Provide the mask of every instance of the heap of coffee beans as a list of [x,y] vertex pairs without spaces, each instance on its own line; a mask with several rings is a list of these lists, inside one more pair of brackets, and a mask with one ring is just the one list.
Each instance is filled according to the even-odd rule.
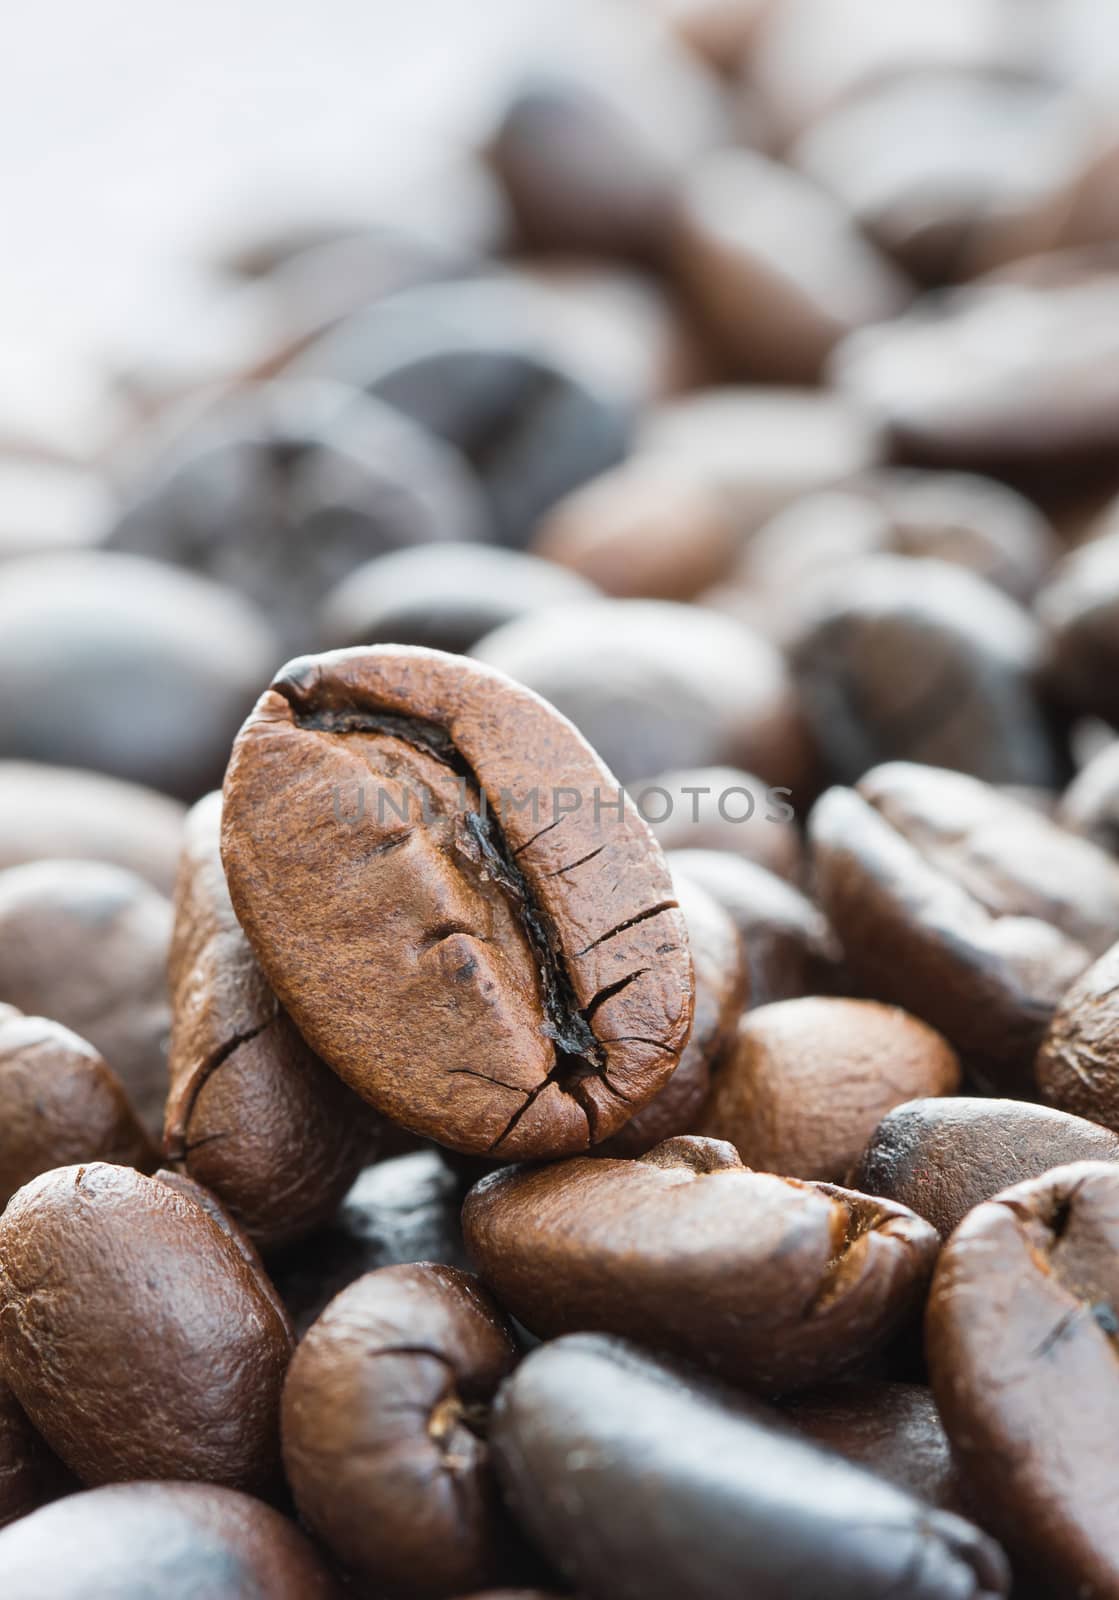
[[624,0],[570,52],[518,64],[471,152],[401,204],[247,230],[206,263],[229,341],[105,360],[97,428],[0,427],[0,1598],[48,1600],[1119,1600],[1119,340],[1119,21],[1100,0]]

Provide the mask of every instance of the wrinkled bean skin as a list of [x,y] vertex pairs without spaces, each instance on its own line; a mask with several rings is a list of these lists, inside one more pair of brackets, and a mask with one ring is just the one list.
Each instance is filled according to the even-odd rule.
[[220,859],[221,795],[216,793],[199,802],[187,818],[169,962],[172,1009],[169,1094],[164,1133],[166,1154],[221,1199],[237,1222],[263,1247],[289,1243],[331,1217],[364,1164],[376,1154],[377,1118],[305,1044],[270,990],[234,915]]
[[1119,1327],[1119,1169],[1085,1161],[1060,1168],[1008,1190],[970,1213],[942,1252],[928,1305],[926,1331],[932,1386],[965,1482],[973,1487],[986,1524],[1000,1534],[1026,1579],[1043,1579],[1042,1593],[1111,1597],[1119,1593],[1119,1521],[1101,1464],[1113,1460],[1119,1413],[1115,1337]]
[[1119,1037],[1116,1026],[1119,1015],[1119,945],[1114,945],[1071,986],[1059,1003],[1038,1055],[1036,1071],[1040,1092],[1049,1103],[1119,1133]]
[[729,1600],[789,1600],[790,1595],[845,1600],[990,1600],[1008,1593],[1009,1578],[1004,1557],[993,1541],[959,1517],[931,1510],[900,1490],[788,1433],[771,1413],[686,1379],[618,1341],[575,1335],[530,1353],[498,1398],[491,1437],[506,1494],[536,1542],[580,1590],[599,1600]]
[[16,1193],[0,1220],[0,1363],[16,1397],[52,1449],[88,1486],[133,1478],[197,1478],[231,1487],[273,1488],[278,1470],[280,1389],[291,1348],[291,1335],[275,1292],[230,1223],[221,1224],[190,1190],[119,1167],[99,1163],[50,1171]]
[[300,1513],[346,1567],[380,1590],[416,1597],[454,1596],[481,1583],[499,1581],[506,1567],[509,1530],[504,1526],[484,1440],[485,1415],[499,1383],[514,1369],[518,1351],[508,1322],[474,1278],[451,1267],[427,1264],[386,1268],[361,1278],[336,1298],[303,1338],[288,1372],[283,1399],[284,1464]]
[[111,1485],[68,1497],[7,1529],[0,1538],[0,1562],[6,1600],[152,1600],[269,1600],[339,1600],[340,1589],[312,1545],[291,1521],[249,1495],[207,1484],[146,1482]]
[[1030,1102],[957,1096],[943,1099],[917,1099],[892,1109],[879,1124],[849,1176],[851,1186],[906,1206],[928,1220],[946,1239],[970,1211],[1008,1187],[1040,1176],[1051,1168],[1078,1161],[1119,1162],[1119,1138],[1098,1123]]
[[[536,1158],[581,1150],[610,1136],[669,1079],[689,1034],[694,996],[686,933],[662,854],[628,800],[622,818],[600,807],[619,798],[617,784],[569,724],[536,697],[489,669],[432,651],[385,647],[340,652],[290,663],[265,694],[235,744],[225,786],[222,850],[233,906],[266,976],[305,1040],[357,1092],[395,1122],[464,1153]],[[531,805],[551,778],[569,788],[581,805],[554,824]],[[349,824],[338,816],[339,792],[353,811],[355,789],[367,802]]]
[[580,1159],[550,1166],[499,1170],[478,1182],[462,1208],[464,1236],[472,1261],[505,1307],[540,1338],[588,1329],[628,1337],[695,1362],[732,1381],[776,1392],[816,1381],[857,1363],[886,1342],[920,1300],[938,1246],[936,1232],[904,1208],[829,1186],[807,1184],[745,1169],[731,1146],[708,1138],[672,1138],[636,1161]]

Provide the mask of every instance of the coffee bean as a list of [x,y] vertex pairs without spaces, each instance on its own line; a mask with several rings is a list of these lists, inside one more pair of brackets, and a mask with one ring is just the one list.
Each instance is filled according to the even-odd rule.
[[803,868],[803,851],[794,816],[793,799],[790,790],[768,786],[754,775],[731,767],[714,767],[664,773],[646,783],[631,786],[639,811],[649,821],[661,847],[667,851],[696,850],[704,852],[725,851],[755,863],[778,876],[798,882]]
[[490,1401],[518,1359],[515,1339],[499,1309],[470,1275],[439,1265],[391,1267],[366,1275],[335,1298],[300,1343],[284,1385],[283,1440],[285,1466],[300,1513],[348,1569],[376,1587],[411,1596],[452,1596],[500,1578],[508,1563],[508,1539],[490,1469],[485,1438]]
[[674,264],[682,285],[736,371],[767,383],[816,383],[834,345],[852,330],[897,316],[911,296],[903,278],[858,230],[845,210],[823,190],[786,167],[753,152],[739,149],[715,152],[699,163],[685,181],[675,216]]
[[941,562],[911,562],[885,555],[860,562],[834,578],[819,595],[794,650],[795,673],[816,738],[833,777],[851,783],[877,763],[898,758],[957,769],[994,783],[1059,786],[1061,763],[1055,741],[1035,694],[1034,676],[1040,665],[1041,636],[1032,618],[1009,599],[970,573]]
[[854,790],[832,789],[817,804],[808,822],[820,902],[842,942],[845,965],[864,995],[899,1005],[938,1029],[963,1056],[972,1075],[987,1088],[1030,1093],[1036,1049],[1065,990],[1091,962],[1090,952],[1036,916],[994,914],[969,890],[929,861]]
[[697,52],[719,70],[731,74],[743,63],[767,8],[766,0],[656,0],[656,10],[663,15],[686,45]]
[[1087,838],[1111,855],[1119,855],[1119,741],[1108,742],[1083,768],[1066,791],[1060,803],[1057,816],[1061,824],[1075,833]]
[[[223,852],[233,904],[263,970],[303,1037],[340,1076],[393,1121],[465,1153],[538,1157],[579,1150],[610,1136],[669,1079],[688,1036],[694,999],[686,934],[660,850],[628,802],[621,817],[601,809],[619,800],[616,781],[559,714],[497,673],[439,652],[374,647],[293,662],[266,692],[235,745],[225,789]],[[350,784],[377,790],[349,826],[338,814],[338,792]],[[553,805],[545,784],[567,794],[566,815]]]
[[1086,543],[1062,562],[1038,597],[1038,613],[1047,637],[1046,675],[1055,692],[1074,710],[1113,720],[1119,712],[1119,695],[1112,684],[1119,659],[1114,642],[1116,621],[1119,617],[1119,533],[1110,533]]
[[1119,1161],[1119,1138],[1094,1122],[1029,1102],[960,1096],[946,1099],[916,1099],[892,1109],[881,1121],[847,1180],[864,1191],[904,1205],[927,1219],[946,1239],[970,1211],[1008,1187],[1074,1161]]
[[1119,1040],[1114,1029],[1119,1008],[1119,945],[1113,946],[1066,991],[1056,1009],[1038,1055],[1036,1072],[1039,1089],[1050,1104],[1119,1132],[1119,1088],[1114,1080],[1119,1059]]
[[365,1162],[374,1156],[379,1136],[375,1115],[304,1043],[266,982],[232,910],[220,857],[221,795],[213,794],[197,804],[187,818],[183,859],[175,899],[175,921],[168,966],[171,990],[170,1087],[164,1135],[168,1156],[219,1197],[239,1224],[262,1246],[274,1246],[301,1237],[332,1216]]
[[156,1150],[138,1122],[119,1080],[92,1046],[60,1024],[38,1017],[28,1017],[9,1007],[0,1007],[0,1211],[22,1185],[50,1169],[82,1160],[112,1162],[150,1172],[156,1164]]
[[338,1588],[324,1563],[295,1525],[270,1507],[244,1494],[205,1483],[129,1483],[109,1486],[71,1496],[6,1530],[0,1543],[0,1562],[8,1600],[86,1600],[93,1596],[113,1596],[115,1600],[194,1600],[211,1595],[236,1600],[337,1600]]
[[472,475],[454,451],[387,406],[342,385],[292,382],[262,385],[209,412],[164,450],[140,476],[110,540],[111,546],[191,568],[243,593],[273,621],[288,649],[306,648],[313,642],[307,617],[331,586],[369,558],[400,548],[482,537],[488,518]]
[[799,708],[783,659],[767,641],[731,620],[666,602],[617,601],[559,608],[514,622],[481,640],[472,653],[478,659],[509,674],[544,697],[575,724],[624,784],[667,770],[725,763],[751,771],[768,782],[795,790],[805,781],[812,761]]
[[[700,1385],[617,1342],[577,1335],[546,1346],[528,1356],[498,1397],[492,1439],[500,1475],[515,1510],[544,1552],[581,1590],[601,1600],[668,1600],[686,1594],[696,1600],[788,1600],[789,1595],[827,1595],[830,1600],[881,1600],[903,1592],[914,1600],[992,1600],[1010,1589],[1006,1561],[993,1541],[961,1518],[932,1509],[887,1483],[794,1435],[769,1412]],[[653,1505],[673,1508],[671,1515],[649,1515]]]
[[179,803],[153,791],[93,773],[35,763],[0,761],[0,869],[44,858],[102,861],[126,868],[149,880],[161,892],[169,895],[176,875],[184,811]]
[[0,874],[0,995],[25,1013],[48,1017],[87,1039],[117,1074],[145,1129],[159,1137],[167,1088],[165,1057],[169,1024],[166,965],[172,918],[170,904],[148,884],[125,869],[98,862],[46,860],[10,868]]
[[745,1169],[730,1145],[708,1138],[672,1138],[638,1160],[587,1160],[495,1172],[474,1187],[463,1206],[463,1231],[471,1257],[504,1306],[542,1339],[579,1330],[608,1331],[693,1361],[733,1381],[775,1391],[797,1387],[856,1365],[885,1344],[921,1298],[938,1244],[934,1231],[904,1208],[827,1185],[812,1185]]
[[38,1506],[43,1498],[36,1452],[36,1439],[32,1428],[10,1389],[0,1378],[0,1528],[26,1515]]
[[[1048,1594],[1110,1594],[1119,1583],[1119,1534],[1110,1497],[1098,1491],[1100,1466],[1112,1458],[1115,1423],[1115,1334],[1119,1332],[1116,1217],[1119,1168],[1082,1161],[1015,1186],[971,1212],[942,1252],[928,1305],[927,1343],[934,1393],[964,1479],[977,1497],[985,1523],[1000,1534],[1026,1578],[1042,1581]],[[1075,1395],[1091,1401],[1069,1407]]]
[[414,645],[466,654],[483,636],[507,623],[553,606],[575,604],[596,598],[593,584],[532,556],[516,551],[473,544],[462,546],[433,545],[381,557],[358,568],[333,589],[323,603],[317,635],[329,648],[382,643]]
[[233,1487],[273,1488],[278,1467],[279,1393],[291,1346],[289,1330],[272,1286],[228,1225],[222,1227],[194,1196],[126,1168],[96,1163],[49,1172],[17,1192],[0,1219],[0,1360],[8,1383],[39,1433],[83,1482],[91,1485],[133,1478],[196,1478]]
[[704,1135],[731,1143],[747,1166],[796,1178],[843,1183],[883,1115],[895,1105],[920,1095],[953,1095],[960,1083],[960,1063],[942,1036],[903,1011],[867,1001],[805,997],[755,1009],[740,1019],[735,1045],[716,1075],[712,1096],[697,1127]]

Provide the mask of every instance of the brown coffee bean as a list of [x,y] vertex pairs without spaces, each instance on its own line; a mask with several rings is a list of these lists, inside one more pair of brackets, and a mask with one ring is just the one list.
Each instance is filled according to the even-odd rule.
[[34,1431],[10,1389],[0,1378],[0,1528],[26,1515],[40,1505],[42,1497]]
[[7,1530],[0,1541],[0,1562],[7,1600],[89,1600],[93,1596],[112,1596],[114,1600],[200,1600],[203,1595],[241,1600],[337,1600],[339,1591],[327,1567],[298,1528],[275,1510],[245,1494],[206,1483],[128,1483],[104,1487],[68,1497]]
[[1119,657],[1115,642],[1119,608],[1119,532],[1112,532],[1083,544],[1058,566],[1049,584],[1038,595],[1037,608],[1047,638],[1046,675],[1055,693],[1074,710],[1114,721],[1119,712],[1119,693],[1114,686]]
[[796,888],[755,863],[715,850],[674,850],[667,856],[673,875],[693,879],[729,913],[745,948],[750,980],[750,1005],[758,1007],[777,1001],[842,989],[840,946],[823,912]]
[[172,1001],[170,1085],[164,1132],[166,1154],[219,1197],[238,1223],[263,1247],[298,1239],[332,1216],[364,1164],[375,1155],[379,1135],[376,1116],[304,1043],[268,985],[235,916],[220,859],[221,795],[214,793],[198,803],[187,818],[168,968]]
[[12,1008],[0,1007],[0,1212],[15,1191],[40,1174],[80,1160],[105,1161],[149,1171],[156,1165],[156,1150],[138,1122],[118,1079],[93,1046],[62,1025],[39,1017],[27,1017]]
[[[565,720],[534,696],[478,664],[428,651],[376,647],[296,661],[274,682],[237,740],[226,782],[222,849],[234,907],[265,973],[304,1038],[353,1088],[395,1122],[466,1153],[540,1157],[579,1150],[610,1136],[669,1079],[688,1037],[694,997],[685,930],[662,854],[627,800],[622,816],[601,809],[619,798],[617,783]],[[347,823],[338,794],[357,786],[362,807]],[[554,807],[549,787],[568,796],[566,814]]]
[[936,867],[853,790],[831,789],[817,804],[808,822],[820,902],[842,942],[845,965],[863,994],[898,1005],[936,1027],[964,1057],[970,1072],[988,1087],[1030,1092],[1034,1057],[1054,1010],[1068,987],[1091,962],[1090,952],[1044,921],[1029,916],[992,914],[969,890]]
[[785,1176],[843,1183],[883,1115],[895,1105],[922,1095],[953,1095],[960,1085],[960,1064],[953,1050],[939,1034],[902,1010],[867,1001],[807,996],[747,1012],[739,1024],[736,1043],[716,1075],[712,1096],[697,1127],[704,1135],[732,1143],[747,1166]]
[[94,773],[38,763],[0,762],[0,869],[40,859],[95,860],[126,868],[151,882],[161,893],[169,894],[176,876],[184,811],[183,805],[154,791]]
[[27,1014],[50,1017],[86,1039],[109,1062],[146,1129],[158,1138],[167,1089],[165,1052],[169,1023],[166,971],[172,916],[170,904],[148,884],[125,869],[98,862],[45,860],[11,868],[0,874],[0,995]]
[[1081,835],[1112,855],[1119,855],[1119,740],[1108,743],[1085,765],[1066,791],[1058,807],[1057,820],[1072,832]]
[[941,1253],[927,1310],[927,1345],[934,1393],[964,1480],[982,1507],[984,1523],[1000,1533],[1026,1578],[1043,1581],[1045,1594],[1109,1595],[1119,1591],[1119,1529],[1111,1496],[1100,1490],[1112,1459],[1119,1412],[1115,1379],[1119,1291],[1119,1168],[1083,1161],[1015,1186],[970,1213]]
[[803,869],[803,848],[796,824],[792,796],[788,788],[768,786],[753,774],[729,767],[714,767],[664,773],[646,783],[631,786],[639,811],[650,824],[663,850],[726,851],[751,861],[782,878],[798,881]]
[[1042,1175],[1054,1167],[1077,1161],[1119,1161],[1119,1138],[1094,1122],[1027,1101],[956,1096],[944,1099],[917,1099],[892,1109],[878,1126],[847,1179],[854,1187],[904,1205],[924,1217],[947,1239],[969,1211],[1008,1187]]
[[1060,1109],[1087,1118],[1119,1133],[1119,1036],[1115,1027],[1119,1014],[1119,945],[1114,945],[1067,990],[1056,1009],[1038,1054],[1036,1070],[1038,1085],[1046,1101]]
[[517,1363],[517,1347],[508,1323],[474,1277],[443,1265],[394,1266],[366,1275],[335,1298],[300,1343],[285,1384],[283,1402],[284,1463],[299,1511],[345,1566],[366,1581],[395,1594],[418,1597],[452,1596],[500,1578],[508,1563],[507,1539],[485,1443],[488,1409],[497,1387]]
[[831,350],[850,331],[897,316],[911,296],[901,275],[858,230],[846,210],[829,194],[790,169],[746,149],[716,151],[699,162],[685,181],[676,211],[673,259],[681,284],[735,370],[764,382],[810,384],[818,380]]
[[736,1025],[749,995],[749,976],[744,947],[730,914],[705,890],[681,873],[672,878],[687,927],[695,981],[695,1007],[691,1034],[676,1069],[666,1086],[595,1153],[607,1156],[633,1157],[645,1154],[666,1139],[694,1129],[709,1095],[712,1075],[721,1068],[725,1055],[734,1042]]
[[933,1229],[905,1209],[828,1185],[813,1185],[746,1170],[730,1145],[706,1138],[672,1138],[636,1161],[578,1159],[539,1168],[506,1169],[481,1180],[465,1199],[462,1228],[471,1257],[504,1306],[540,1338],[578,1330],[606,1331],[694,1361],[731,1380],[771,1390],[791,1389],[856,1365],[885,1342],[920,1301],[938,1242]]
[[98,1163],[50,1171],[15,1194],[0,1219],[0,1364],[17,1399],[52,1449],[88,1485],[133,1478],[197,1478],[222,1485],[273,1488],[278,1468],[280,1390],[291,1347],[290,1333],[271,1284],[246,1255],[229,1224],[223,1228],[196,1199],[169,1184],[122,1167]]

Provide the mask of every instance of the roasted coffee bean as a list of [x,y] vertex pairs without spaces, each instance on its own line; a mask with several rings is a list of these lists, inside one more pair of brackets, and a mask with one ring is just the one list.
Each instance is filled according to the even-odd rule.
[[581,487],[556,505],[535,532],[533,547],[538,554],[585,577],[613,597],[690,600],[721,579],[729,569],[741,539],[723,494],[670,463],[639,457]]
[[963,1056],[972,1074],[986,1087],[1030,1093],[1035,1053],[1061,996],[1091,962],[1090,952],[1038,917],[994,913],[963,885],[925,859],[912,844],[854,790],[832,789],[816,805],[809,820],[817,889],[822,905],[842,943],[845,966],[865,995],[899,1005],[938,1029]]
[[0,1543],[0,1563],[7,1600],[145,1600],[199,1600],[210,1596],[233,1600],[337,1600],[339,1591],[328,1569],[298,1527],[270,1507],[245,1494],[208,1484],[182,1483],[128,1483],[103,1487],[67,1498],[6,1530]]
[[738,372],[767,383],[816,383],[833,348],[850,331],[897,316],[911,296],[903,277],[857,228],[848,213],[832,196],[792,170],[744,148],[714,152],[696,165],[685,180],[676,212],[673,261],[680,280],[717,344]]
[[363,1171],[332,1221],[309,1238],[275,1256],[269,1263],[274,1282],[291,1316],[299,1338],[335,1296],[362,1275],[383,1267],[431,1261],[460,1268],[469,1266],[459,1223],[462,1194],[458,1178],[434,1151],[420,1151],[380,1162]]
[[72,1029],[95,1048],[113,1068],[147,1131],[159,1137],[167,1088],[166,1053],[169,1024],[166,965],[172,918],[170,904],[151,886],[127,870],[99,862],[43,860],[0,872],[0,996],[27,1014],[45,1016]]
[[1107,744],[1083,768],[1064,794],[1057,811],[1057,819],[1064,827],[1090,840],[1111,855],[1119,855],[1119,740]]
[[575,723],[620,781],[628,785],[668,769],[726,764],[756,772],[764,781],[797,790],[806,778],[812,760],[796,696],[782,658],[769,642],[732,620],[667,602],[605,601],[557,609],[513,623],[482,640],[471,653],[535,690]]
[[131,556],[90,551],[7,563],[0,600],[0,667],[6,688],[0,713],[0,756],[91,768],[193,799],[220,779],[231,740],[257,686],[275,666],[279,651],[264,623],[250,606],[204,579]]
[[1037,1057],[1037,1084],[1046,1100],[1063,1110],[1085,1117],[1119,1133],[1119,982],[1119,945],[1114,945],[1069,988],[1057,1007]]
[[170,445],[140,477],[110,541],[112,546],[197,570],[250,597],[275,624],[289,650],[312,644],[309,616],[330,587],[368,559],[399,548],[484,536],[488,518],[472,475],[455,452],[391,408],[342,385],[291,382],[262,385],[209,413]]
[[263,1247],[287,1243],[331,1218],[362,1167],[376,1152],[378,1130],[376,1116],[304,1043],[268,985],[235,916],[220,859],[221,795],[216,793],[199,802],[188,816],[168,966],[171,991],[170,1088],[163,1134],[167,1156],[219,1197],[238,1223]]
[[0,1377],[0,1528],[26,1515],[38,1506],[43,1498],[35,1433],[7,1384]]
[[62,1025],[40,1017],[26,1017],[13,1008],[0,1005],[0,1212],[17,1189],[46,1171],[81,1160],[112,1162],[150,1172],[157,1162],[156,1149],[139,1124],[119,1080],[93,1046]]
[[732,918],[745,948],[750,981],[750,1005],[757,1007],[777,1001],[842,989],[841,954],[837,939],[822,911],[796,888],[755,863],[715,850],[674,850],[667,856],[673,875],[693,879],[724,907]]
[[791,1177],[843,1183],[884,1114],[897,1104],[922,1095],[953,1095],[960,1085],[960,1065],[954,1051],[939,1034],[902,1010],[868,1001],[823,997],[806,997],[761,1007],[741,1017],[735,1044],[717,1074],[711,1099],[697,1127],[704,1135],[732,1143],[746,1166]]
[[[376,647],[298,660],[273,681],[237,740],[226,782],[222,848],[234,907],[266,976],[304,1038],[340,1076],[393,1121],[459,1151],[513,1158],[564,1154],[607,1139],[669,1079],[687,1039],[694,1002],[685,927],[660,850],[611,775],[564,719],[534,696],[488,668],[437,652]],[[543,786],[568,799],[560,811]]]
[[1030,802],[959,773],[898,761],[871,770],[859,783],[858,792],[892,828],[911,843],[929,865],[956,881],[994,916],[1024,916],[1046,921],[1096,955],[1110,947],[1119,929],[1119,864],[1095,846],[1061,827]]
[[184,811],[181,804],[153,791],[90,772],[47,765],[12,761],[0,763],[0,869],[46,858],[101,861],[129,869],[149,881],[164,894],[171,893],[177,869]]
[[1074,1161],[1119,1161],[1119,1138],[1097,1123],[1034,1103],[1003,1099],[957,1096],[943,1099],[915,1099],[892,1109],[880,1122],[847,1179],[855,1187],[906,1206],[928,1220],[946,1239],[968,1212],[1004,1189]]
[[927,1346],[934,1393],[964,1481],[982,1507],[983,1521],[1000,1535],[1024,1575],[1048,1595],[1109,1595],[1119,1592],[1119,1529],[1110,1495],[1100,1490],[1113,1454],[1117,1412],[1115,1373],[1119,1288],[1119,1168],[1083,1161],[1015,1186],[970,1213],[941,1253],[927,1312]]
[[594,391],[572,370],[554,360],[542,328],[548,302],[521,285],[495,280],[415,288],[347,318],[305,351],[292,371],[346,381],[386,402],[462,451],[479,474],[498,533],[504,542],[524,546],[540,516],[567,492],[616,464],[626,454],[631,427],[629,415],[612,397]]
[[388,1268],[366,1275],[336,1297],[302,1340],[290,1367],[283,1396],[283,1447],[285,1467],[300,1514],[348,1569],[385,1592],[416,1597],[453,1596],[501,1577],[508,1568],[509,1531],[504,1525],[485,1442],[489,1406],[498,1386],[516,1364],[517,1348],[509,1323],[474,1278],[447,1266],[423,1264]]
[[1059,787],[1062,765],[1052,732],[1035,695],[1034,676],[1040,665],[1041,637],[1034,620],[1007,597],[972,574],[943,562],[913,562],[885,555],[868,559],[833,577],[825,592],[814,595],[813,610],[793,651],[796,674],[813,731],[833,777],[851,783],[877,763],[899,758],[960,770],[994,783]]
[[814,1185],[746,1170],[730,1145],[711,1139],[683,1137],[667,1141],[637,1161],[579,1159],[542,1167],[499,1170],[479,1182],[465,1200],[462,1225],[470,1256],[505,1308],[542,1338],[584,1329],[614,1333],[698,1363],[725,1378],[769,1390],[791,1389],[853,1367],[884,1344],[920,1301],[938,1244],[935,1232],[907,1209],[828,1185]]
[[55,1169],[18,1191],[0,1218],[0,1361],[6,1380],[35,1427],[65,1464],[89,1486],[133,1478],[195,1478],[232,1487],[274,1489],[278,1471],[280,1390],[291,1347],[290,1331],[274,1290],[228,1222],[223,1226],[191,1192],[126,1168],[95,1163]]
[[656,10],[662,14],[685,44],[709,61],[711,65],[724,72],[733,73],[745,59],[767,7],[767,0],[656,0]]
[[766,785],[757,776],[728,766],[664,773],[647,783],[630,786],[636,803],[664,850],[726,851],[754,862],[780,877],[796,881],[801,877],[804,856],[790,790]]
[[546,1346],[528,1356],[498,1397],[492,1436],[499,1472],[514,1509],[540,1547],[580,1590],[600,1600],[737,1600],[788,1600],[792,1596],[827,1596],[829,1600],[886,1600],[903,1592],[913,1600],[992,1600],[1009,1592],[1009,1571],[998,1545],[962,1518],[929,1507],[882,1480],[797,1436],[770,1412],[679,1375],[617,1341],[577,1335]]
[[783,1412],[789,1422],[816,1443],[871,1471],[921,1500],[946,1511],[958,1512],[964,1509],[962,1489],[932,1392],[924,1385],[880,1380],[865,1380],[825,1385],[792,1398]]
[[320,641],[329,648],[384,643],[415,645],[452,652],[468,652],[484,635],[509,622],[558,605],[569,605],[595,599],[595,585],[525,553],[474,544],[463,546],[433,545],[380,557],[356,569],[328,595],[322,607],[317,632]]
[[1097,715],[1114,722],[1119,715],[1119,693],[1114,685],[1119,662],[1119,649],[1116,645],[1116,625],[1119,620],[1119,532],[1113,532],[1086,543],[1066,558],[1038,597],[1038,613],[1047,637],[1046,675],[1055,692],[1076,711]]
[[643,1155],[666,1139],[693,1130],[708,1098],[713,1073],[719,1070],[734,1040],[737,1023],[749,995],[749,975],[744,947],[731,916],[707,891],[681,873],[672,878],[687,927],[695,980],[695,1005],[692,1030],[677,1067],[667,1085],[598,1150],[599,1154],[622,1157]]

